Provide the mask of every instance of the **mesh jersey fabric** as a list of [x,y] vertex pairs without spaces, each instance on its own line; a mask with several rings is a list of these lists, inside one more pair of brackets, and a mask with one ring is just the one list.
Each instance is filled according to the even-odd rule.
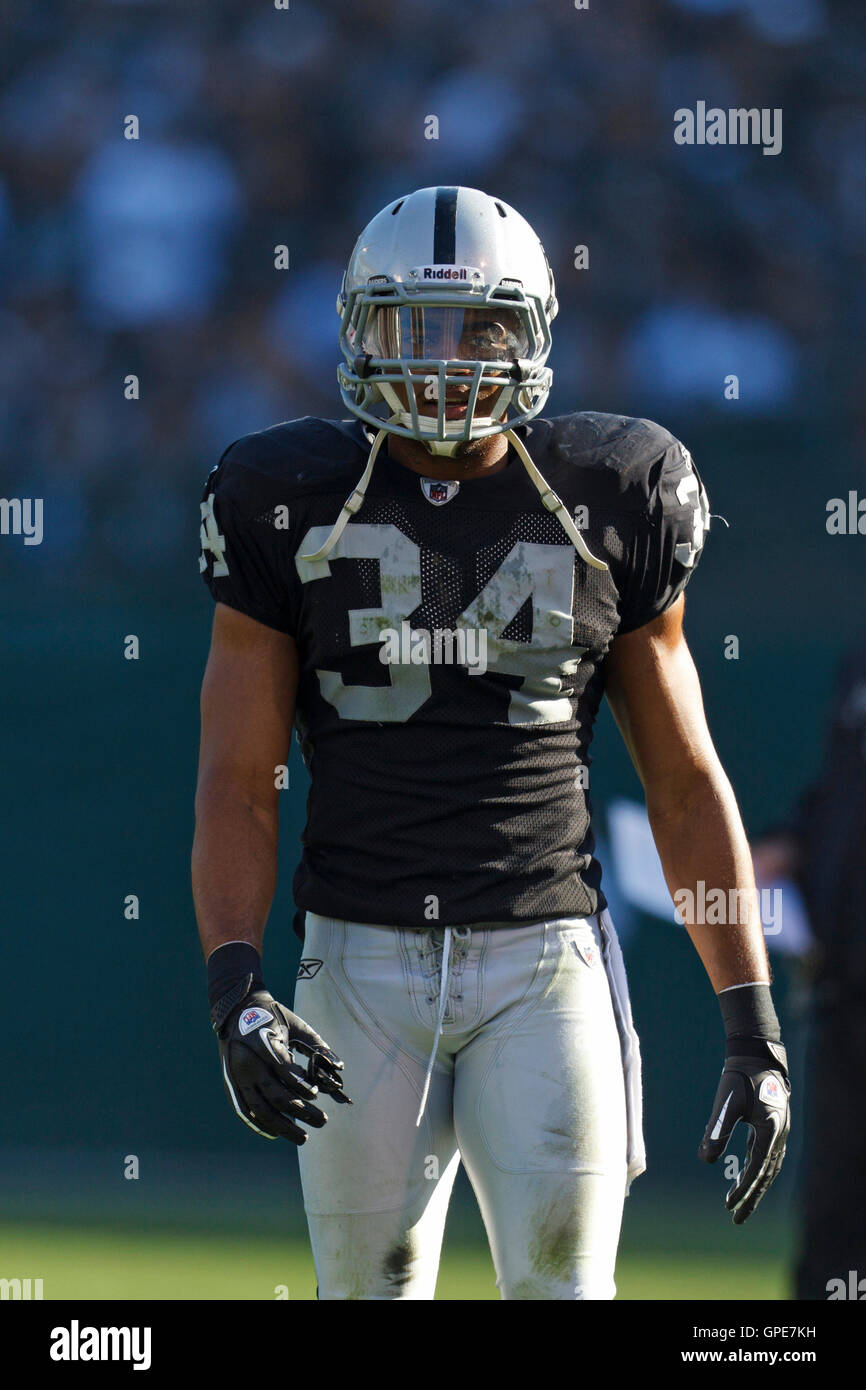
[[[498,474],[464,482],[444,506],[427,500],[418,474],[381,452],[361,508],[326,561],[303,562],[321,544],[363,468],[372,438],[361,423],[304,417],[243,438],[229,448],[207,480],[203,500],[202,575],[216,600],[295,638],[301,668],[295,726],[311,781],[302,854],[294,885],[296,906],[326,916],[401,927],[522,922],[591,914],[606,906],[593,849],[588,773],[593,726],[604,689],[604,660],[615,636],[641,626],[668,608],[684,588],[700,556],[707,518],[705,493],[688,451],[653,421],[583,412],[524,425],[518,432],[537,466],[574,516],[592,553],[607,562],[606,572],[584,564],[553,514],[545,510],[513,449]],[[469,662],[383,664],[382,633],[399,633],[406,623],[410,633],[483,632],[489,648],[487,670],[472,672]]]

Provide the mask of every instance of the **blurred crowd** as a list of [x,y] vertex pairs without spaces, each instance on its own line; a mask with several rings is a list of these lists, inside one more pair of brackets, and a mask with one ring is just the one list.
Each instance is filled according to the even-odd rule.
[[[571,0],[353,0],[295,0],[280,10],[270,0],[55,2],[45,7],[10,3],[0,17],[0,491],[46,496],[46,561],[61,564],[86,549],[89,565],[138,574],[174,555],[186,540],[202,480],[228,443],[244,432],[301,414],[339,415],[335,301],[344,264],[360,228],[387,201],[416,187],[442,182],[480,186],[512,202],[537,227],[555,269],[561,312],[554,333],[554,411],[592,407],[655,415],[735,411],[765,418],[862,414],[866,189],[866,25],[854,0],[625,0],[576,9]],[[676,145],[673,112],[701,100],[709,106],[782,108],[783,150]],[[725,402],[724,377],[739,376],[739,401]],[[274,247],[289,247],[289,269],[275,269]],[[573,267],[577,245],[589,247],[589,269]],[[134,373],[140,398],[126,399],[123,382]],[[138,140],[123,138],[128,116],[138,119]],[[424,138],[429,115],[438,117],[438,140]]]

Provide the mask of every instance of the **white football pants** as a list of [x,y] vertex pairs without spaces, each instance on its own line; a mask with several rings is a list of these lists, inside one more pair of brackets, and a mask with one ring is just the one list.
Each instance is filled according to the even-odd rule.
[[531,1300],[613,1299],[614,1269],[624,1198],[631,1179],[644,1170],[639,1046],[632,1022],[621,952],[607,911],[591,919],[573,918],[521,926],[409,929],[353,923],[306,914],[306,936],[293,1007],[343,1059],[351,1108],[320,1099],[330,1118],[298,1152],[320,1300],[433,1299],[447,1207],[459,1160],[463,1161],[480,1205],[502,1298]]

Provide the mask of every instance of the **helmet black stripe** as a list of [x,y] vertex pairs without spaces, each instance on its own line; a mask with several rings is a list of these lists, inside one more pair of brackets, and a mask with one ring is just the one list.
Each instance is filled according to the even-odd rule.
[[453,265],[456,261],[456,218],[458,187],[439,187],[436,194],[434,218],[434,231],[433,264],[440,265]]

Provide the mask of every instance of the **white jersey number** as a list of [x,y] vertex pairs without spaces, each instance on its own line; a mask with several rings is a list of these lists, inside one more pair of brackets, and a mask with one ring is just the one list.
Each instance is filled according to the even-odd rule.
[[[487,663],[494,671],[523,679],[519,689],[510,691],[509,722],[513,724],[543,724],[568,721],[571,713],[569,698],[573,678],[585,648],[573,646],[574,551],[571,546],[516,543],[479,595],[456,620],[456,630],[485,632],[487,641]],[[382,602],[378,608],[349,610],[350,645],[363,646],[379,642],[385,629],[397,630],[421,604],[421,550],[393,525],[349,523],[329,558],[369,559],[378,561]],[[337,671],[317,670],[322,694],[345,719],[405,723],[433,693],[428,664],[389,664],[390,686],[346,685]],[[295,558],[299,577],[305,583],[330,577],[330,560],[308,561],[302,556],[319,548],[331,531],[327,525],[309,529]],[[515,640],[502,635],[528,601],[532,610],[532,641]]]
[[[676,560],[685,568],[692,568],[703,546],[706,533],[709,529],[710,520],[706,494],[696,475],[690,471],[678,484],[676,492],[677,500],[684,505],[690,502],[694,502],[693,523],[693,534],[691,540],[677,544],[674,552]],[[686,455],[690,466],[690,457]]]

